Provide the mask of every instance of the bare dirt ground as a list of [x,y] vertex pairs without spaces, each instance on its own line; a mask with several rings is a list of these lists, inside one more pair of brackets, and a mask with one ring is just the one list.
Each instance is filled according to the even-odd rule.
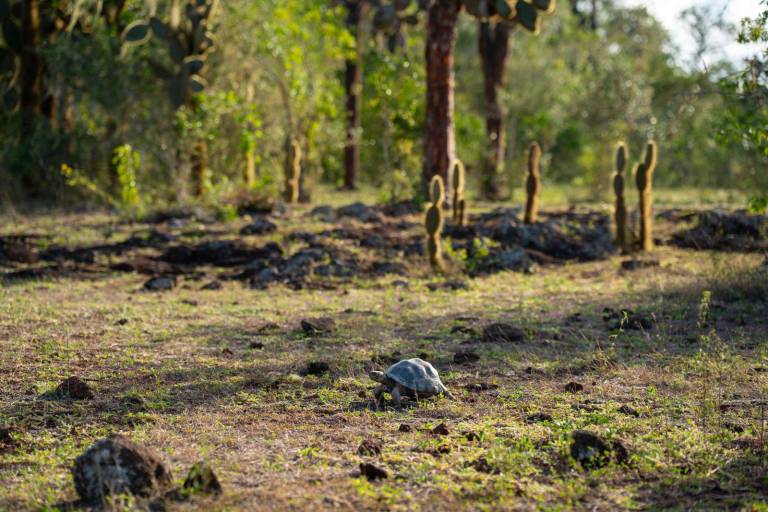
[[[122,224],[103,216],[42,217],[4,228],[5,246],[18,252],[2,267],[4,283],[0,288],[0,426],[11,427],[0,443],[0,510],[56,510],[77,499],[70,471],[75,457],[95,441],[117,431],[160,452],[178,482],[194,462],[208,460],[223,483],[223,496],[164,503],[167,510],[767,510],[768,269],[759,244],[748,252],[691,249],[668,244],[687,220],[671,214],[657,218],[660,245],[652,255],[637,260],[611,252],[560,258],[547,246],[523,246],[523,259],[512,258],[521,231],[500,231],[498,218],[474,214],[476,233],[452,232],[449,276],[431,277],[421,256],[419,214],[378,218],[332,217],[303,210],[271,218],[276,229],[240,235],[250,219],[214,223],[168,219],[152,224]],[[421,400],[400,410],[375,410],[368,372],[409,356],[432,361],[455,397]],[[572,432],[586,429],[626,448],[627,458],[615,457],[602,467],[585,467],[571,456]],[[71,375],[87,381],[94,397],[83,401],[51,396],[50,392]],[[484,326],[505,322],[524,331],[524,341],[496,341],[483,335]],[[595,240],[578,226],[601,229],[597,220],[581,217],[558,232],[588,244]],[[334,320],[329,332],[307,334],[300,321],[325,317]],[[360,474],[360,462],[369,462],[387,472],[386,479],[371,481]],[[148,501],[117,499],[115,509],[145,509]],[[364,439],[382,448],[377,456],[357,453]],[[575,219],[554,210],[550,218]]]

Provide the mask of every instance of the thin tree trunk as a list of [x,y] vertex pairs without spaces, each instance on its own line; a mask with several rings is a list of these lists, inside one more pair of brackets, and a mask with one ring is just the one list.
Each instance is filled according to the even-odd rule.
[[204,196],[206,192],[206,173],[208,158],[208,146],[206,140],[199,140],[195,145],[191,156],[192,166],[193,192],[194,196],[199,198]]
[[498,99],[498,89],[503,86],[503,81],[508,50],[509,26],[504,23],[481,22],[479,32],[479,52],[481,57],[484,81],[485,113],[488,150],[482,166],[481,191],[484,198],[497,201],[500,197],[499,177],[504,159],[504,115]]
[[34,130],[35,119],[41,112],[41,90],[42,84],[41,63],[38,51],[39,44],[40,14],[38,0],[24,0],[23,5],[22,28],[22,51],[20,61],[20,105],[22,113],[20,139],[22,145],[28,141]]
[[456,39],[456,25],[461,5],[460,0],[436,0],[428,12],[426,49],[425,53],[427,77],[427,90],[423,170],[422,177],[423,189],[426,194],[429,182],[434,175],[441,175],[447,184],[447,176],[450,163],[455,156],[455,141],[453,116],[454,106],[454,51]]
[[345,171],[343,189],[353,191],[356,187],[356,183],[360,162],[360,147],[361,121],[360,117],[362,82],[362,53],[363,49],[362,38],[362,23],[365,0],[345,1],[348,14],[346,20],[346,24],[354,36],[356,41],[355,58],[346,61],[345,66],[346,117],[347,129],[344,153],[344,167]]
[[256,161],[255,152],[252,148],[248,148],[246,152],[246,158],[245,173],[244,180],[247,188],[249,189],[253,187],[255,183],[256,179]]

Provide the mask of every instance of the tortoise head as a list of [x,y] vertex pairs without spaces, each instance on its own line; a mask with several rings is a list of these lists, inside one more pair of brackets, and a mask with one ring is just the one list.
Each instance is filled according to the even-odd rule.
[[381,383],[385,382],[386,378],[384,372],[378,371],[372,371],[369,373],[369,377],[373,380],[377,382]]

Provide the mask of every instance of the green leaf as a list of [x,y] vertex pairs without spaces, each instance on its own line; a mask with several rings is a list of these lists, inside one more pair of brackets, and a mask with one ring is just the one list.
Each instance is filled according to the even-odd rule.
[[205,65],[206,60],[204,56],[198,56],[194,55],[196,56],[191,56],[184,59],[183,65],[187,74],[192,75],[199,73]]
[[556,0],[531,0],[532,5],[537,9],[542,11],[547,14],[552,14],[555,10],[556,4]]
[[166,39],[170,37],[171,33],[170,27],[155,16],[150,19],[150,25],[153,33],[157,38],[162,39]]
[[518,0],[516,6],[517,11],[514,18],[514,21],[533,33],[538,33],[540,26],[540,17],[539,17],[536,9],[530,4],[522,0]]
[[16,60],[14,54],[10,50],[6,48],[0,47],[0,75],[13,75],[16,70]]
[[3,104],[5,109],[10,111],[15,109],[18,104],[19,98],[18,94],[15,88],[10,88],[3,96]]
[[177,74],[171,79],[170,86],[170,98],[175,108],[179,108],[184,105],[187,101],[188,80],[187,75],[181,75]]
[[142,20],[138,20],[127,26],[122,37],[125,42],[133,44],[139,44],[145,42],[149,36],[149,24]]
[[191,75],[188,80],[189,86],[191,91],[197,94],[202,93],[207,85],[207,83],[201,76],[197,75]]
[[187,56],[187,51],[185,47],[181,41],[178,36],[171,36],[168,41],[169,47],[169,52],[171,57],[174,61],[178,63],[182,63]]
[[512,18],[516,14],[512,7],[507,0],[496,0],[494,5],[499,16],[503,18],[508,19]]
[[21,31],[16,23],[10,18],[4,18],[2,21],[3,38],[6,44],[14,53],[19,54],[23,51],[23,40]]

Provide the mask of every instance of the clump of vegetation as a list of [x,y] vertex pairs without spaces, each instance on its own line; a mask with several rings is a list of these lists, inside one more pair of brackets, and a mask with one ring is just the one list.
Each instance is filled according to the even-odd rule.
[[461,160],[455,159],[452,164],[451,169],[452,191],[452,203],[453,223],[463,227],[466,223],[466,201],[464,197],[465,183],[465,166]]
[[537,221],[539,205],[539,199],[541,191],[540,161],[541,157],[541,148],[538,142],[533,142],[530,146],[528,152],[528,171],[526,179],[526,190],[527,196],[524,220],[525,224],[531,224]]
[[62,164],[61,173],[70,187],[82,189],[95,195],[113,207],[124,216],[132,218],[141,215],[145,208],[145,204],[139,192],[137,184],[137,175],[141,166],[141,159],[139,153],[133,150],[130,145],[125,144],[116,148],[113,155],[112,164],[117,179],[118,193],[114,194],[102,188],[85,173],[66,164]]
[[640,231],[639,236],[641,249],[647,253],[653,250],[653,240],[652,223],[653,219],[652,208],[652,183],[653,175],[657,162],[657,146],[655,141],[652,140],[647,143],[644,161],[636,166],[635,173],[637,187],[639,196]]
[[619,143],[616,152],[616,167],[613,179],[613,186],[615,195],[614,208],[614,215],[616,234],[615,238],[617,246],[625,253],[628,248],[628,236],[627,211],[625,197],[625,181],[624,172],[626,168],[628,157],[626,147],[624,143]]
[[442,205],[445,199],[445,187],[441,176],[437,175],[432,178],[430,185],[430,194],[431,204],[427,211],[425,220],[426,234],[426,248],[429,261],[431,268],[435,271],[444,271],[444,263],[442,257],[442,249],[441,234],[444,222],[444,216]]

